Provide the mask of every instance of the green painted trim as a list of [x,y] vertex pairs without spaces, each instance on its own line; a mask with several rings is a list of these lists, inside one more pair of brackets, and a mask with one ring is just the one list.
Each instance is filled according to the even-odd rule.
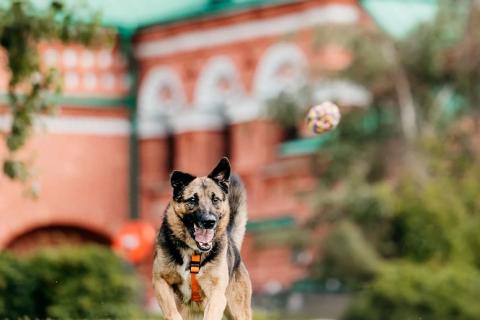
[[328,142],[332,140],[336,137],[336,132],[329,132],[321,135],[309,138],[304,138],[296,140],[290,141],[280,144],[278,151],[281,156],[292,156],[307,155],[316,153],[320,148]]
[[91,97],[69,96],[61,96],[53,100],[56,104],[63,105],[81,106],[90,107],[118,108],[123,108],[127,107],[130,102],[131,97],[116,98],[102,97]]
[[138,133],[138,122],[136,109],[136,105],[129,105],[130,115],[130,127],[131,129],[129,143],[129,156],[130,160],[129,173],[129,198],[130,218],[133,220],[139,219],[140,215],[139,198],[139,183],[140,165],[139,156]]
[[[51,102],[57,105],[72,106],[79,107],[83,107],[116,108],[123,108],[128,107],[132,100],[136,100],[136,97],[125,97],[119,98],[107,97],[67,96],[59,96],[55,97],[50,97]],[[0,103],[8,104],[8,94],[0,93]]]
[[129,145],[129,216],[131,220],[136,220],[140,218],[139,193],[139,177],[140,169],[139,152],[138,125],[137,104],[138,80],[138,66],[137,61],[134,55],[134,51],[132,43],[132,33],[124,34],[120,33],[120,50],[122,50],[126,57],[128,62],[128,73],[132,81],[129,91],[128,99],[126,99],[126,105],[129,111],[130,132]]
[[125,100],[129,113],[130,128],[129,151],[129,173],[128,177],[129,195],[129,216],[131,220],[136,220],[140,218],[139,192],[140,192],[139,182],[140,168],[140,163],[138,141],[138,124],[137,103],[138,81],[138,64],[133,50],[132,33],[120,33],[120,50],[122,50],[127,60],[129,77],[133,80],[129,90],[128,99]]
[[290,227],[295,225],[295,219],[291,216],[281,216],[283,217],[274,218],[259,220],[249,221],[247,224],[247,232],[262,232],[269,231],[281,228]]

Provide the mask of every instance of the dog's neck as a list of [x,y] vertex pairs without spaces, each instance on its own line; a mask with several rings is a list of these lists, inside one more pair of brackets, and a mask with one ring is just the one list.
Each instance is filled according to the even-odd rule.
[[198,254],[201,256],[200,266],[202,267],[207,264],[214,261],[220,254],[225,247],[225,242],[220,239],[216,239],[213,244],[212,249],[207,252],[202,252],[198,250],[195,250],[189,247],[181,249],[181,253],[184,261],[190,261],[191,257]]

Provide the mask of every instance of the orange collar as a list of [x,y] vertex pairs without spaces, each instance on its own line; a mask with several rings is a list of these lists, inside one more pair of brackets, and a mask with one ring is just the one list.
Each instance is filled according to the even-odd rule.
[[197,302],[201,302],[202,301],[202,297],[200,293],[200,286],[197,279],[196,274],[200,271],[200,267],[201,255],[199,254],[193,254],[191,257],[190,267],[191,277],[191,301]]

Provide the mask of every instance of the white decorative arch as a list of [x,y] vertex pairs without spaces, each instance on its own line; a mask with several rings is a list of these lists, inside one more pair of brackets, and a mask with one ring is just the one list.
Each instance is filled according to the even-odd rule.
[[141,84],[139,92],[139,113],[140,119],[150,119],[158,118],[164,115],[170,114],[182,108],[186,105],[186,96],[180,77],[172,68],[164,66],[158,66],[148,72]]
[[306,80],[305,76],[305,72],[307,64],[307,60],[302,50],[296,45],[289,43],[277,43],[268,48],[258,64],[255,75],[254,82],[254,90],[255,96],[264,100],[272,98],[283,92],[292,92],[304,85]]
[[241,82],[236,68],[232,60],[227,56],[222,55],[210,58],[198,77],[195,93],[195,106],[202,110],[212,110],[220,106],[228,105],[240,97],[244,95],[244,88]]

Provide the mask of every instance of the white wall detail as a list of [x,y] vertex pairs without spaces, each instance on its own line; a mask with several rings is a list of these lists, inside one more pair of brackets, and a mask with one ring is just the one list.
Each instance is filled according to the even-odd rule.
[[305,73],[307,65],[307,60],[302,50],[294,44],[290,43],[276,43],[266,50],[258,64],[254,79],[254,95],[262,100],[266,100],[274,97],[283,92],[294,92],[302,87],[306,82]]
[[[119,118],[109,117],[75,116],[60,116],[54,117],[44,116],[40,116],[34,121],[34,126],[37,133],[62,134],[68,134],[108,136],[128,136],[130,132],[130,124],[128,120]],[[0,118],[0,132],[7,132],[10,130],[12,118],[10,115],[2,115]]]
[[151,137],[164,135],[167,131],[167,118],[181,111],[187,105],[186,97],[182,82],[179,76],[172,68],[164,66],[158,66],[149,71],[142,82],[140,86],[138,98],[139,131],[140,137]]
[[344,4],[330,4],[321,6],[300,12],[273,18],[263,19],[258,19],[253,21],[237,23],[219,28],[212,28],[205,30],[186,32],[158,40],[146,41],[139,44],[136,48],[136,53],[139,58],[159,57],[178,53],[212,47],[262,37],[276,36],[317,25],[336,23],[355,23],[359,18],[359,10],[357,6]]
[[209,60],[201,72],[198,78],[195,91],[195,96],[194,100],[195,108],[202,110],[212,110],[229,105],[244,95],[244,88],[240,80],[236,67],[230,58],[226,56],[215,56]]
[[139,115],[141,120],[159,118],[179,110],[186,105],[186,99],[185,94],[181,80],[177,73],[171,68],[163,66],[159,66],[151,70],[146,76],[142,82],[139,91],[139,109]]

